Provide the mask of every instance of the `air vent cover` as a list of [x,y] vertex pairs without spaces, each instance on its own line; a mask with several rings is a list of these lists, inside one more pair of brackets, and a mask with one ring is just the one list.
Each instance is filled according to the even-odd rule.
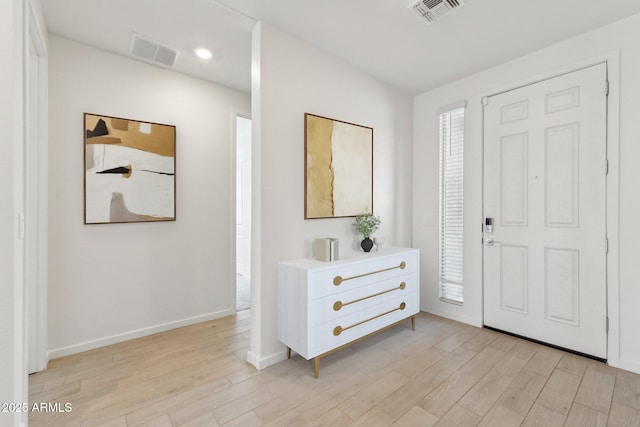
[[162,45],[156,42],[143,37],[133,32],[130,49],[130,52],[134,57],[165,68],[172,68],[179,54],[177,50]]
[[428,21],[432,22],[438,19],[452,11],[465,5],[465,0],[419,0],[410,6],[413,10]]

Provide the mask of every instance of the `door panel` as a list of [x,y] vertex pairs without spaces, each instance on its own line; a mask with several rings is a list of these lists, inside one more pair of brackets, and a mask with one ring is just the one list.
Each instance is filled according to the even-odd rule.
[[[526,315],[528,311],[528,248],[525,246],[505,245],[501,245],[499,249],[500,251],[500,264],[503,268],[501,269],[500,284],[501,309],[515,311]],[[504,266],[509,266],[509,268],[504,268]]]
[[484,217],[493,218],[493,232],[484,234],[484,325],[606,359],[606,192],[606,95],[605,91],[606,67],[604,63],[488,98],[484,111]]
[[546,129],[545,136],[545,208],[545,223],[547,227],[578,227],[578,220],[577,216],[579,211],[578,201],[579,179],[578,173],[579,169],[579,123],[572,123]]
[[522,226],[526,227],[528,223],[528,181],[527,177],[528,171],[528,133],[521,133],[519,134],[506,136],[501,139],[500,162],[501,174],[500,178],[501,190],[501,225],[506,226]]

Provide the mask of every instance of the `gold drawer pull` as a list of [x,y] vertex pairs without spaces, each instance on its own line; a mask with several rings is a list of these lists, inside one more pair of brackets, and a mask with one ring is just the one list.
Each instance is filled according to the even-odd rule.
[[406,282],[402,282],[399,286],[367,296],[351,301],[343,303],[340,301],[336,301],[333,306],[334,311],[339,311],[342,307],[374,297],[398,290],[404,290],[406,286]]
[[336,326],[333,331],[334,336],[339,336],[342,332],[360,325],[370,321],[386,315],[399,310],[404,310],[406,307],[406,303],[402,302],[399,307],[380,314],[370,318],[346,327]]
[[363,274],[345,278],[341,276],[335,276],[333,280],[333,284],[338,287],[342,282],[371,275],[380,273],[396,269],[402,269],[406,268],[406,262],[402,261],[398,266],[396,266],[384,269]]

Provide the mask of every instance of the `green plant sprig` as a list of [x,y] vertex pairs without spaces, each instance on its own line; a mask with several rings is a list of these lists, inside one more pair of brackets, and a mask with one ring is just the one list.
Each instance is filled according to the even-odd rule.
[[360,234],[365,238],[369,237],[378,229],[381,222],[380,218],[367,213],[365,214],[360,214],[356,215],[353,225],[356,231]]

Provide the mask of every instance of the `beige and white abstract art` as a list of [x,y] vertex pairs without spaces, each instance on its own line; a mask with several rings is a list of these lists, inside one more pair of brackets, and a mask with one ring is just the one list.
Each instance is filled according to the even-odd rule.
[[156,221],[175,221],[175,126],[159,124],[85,113],[84,118],[85,146],[85,224],[95,224]]
[[372,213],[373,199],[373,132],[372,128],[305,113],[305,219],[355,216],[362,213]]

